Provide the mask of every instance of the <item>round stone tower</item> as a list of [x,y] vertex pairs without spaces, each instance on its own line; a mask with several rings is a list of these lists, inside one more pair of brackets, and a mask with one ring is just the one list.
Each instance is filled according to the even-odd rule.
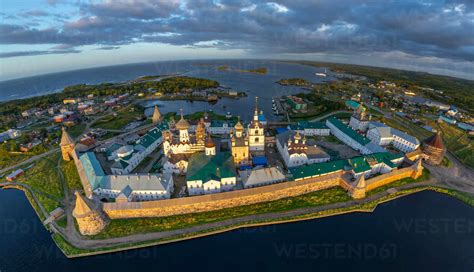
[[74,141],[64,127],[62,127],[62,135],[60,143],[61,152],[62,154],[63,160],[68,161],[70,161],[72,157],[71,155],[74,150]]
[[152,117],[152,123],[155,124],[159,123],[161,119],[161,113],[159,111],[157,105],[156,107],[155,105],[154,110]]
[[434,135],[430,137],[423,142],[422,149],[423,153],[427,155],[428,157],[427,161],[425,162],[431,165],[439,165],[443,159],[446,149],[443,143],[442,137],[441,136],[439,132]]
[[351,194],[352,198],[356,199],[360,199],[365,198],[366,194],[366,183],[364,174],[361,174],[356,180],[354,183],[354,186],[351,192]]
[[75,207],[73,211],[73,216],[75,217],[78,224],[79,230],[82,235],[94,235],[100,233],[104,229],[107,224],[106,217],[95,207],[86,200],[80,193],[76,191],[75,193],[76,199],[76,203]]

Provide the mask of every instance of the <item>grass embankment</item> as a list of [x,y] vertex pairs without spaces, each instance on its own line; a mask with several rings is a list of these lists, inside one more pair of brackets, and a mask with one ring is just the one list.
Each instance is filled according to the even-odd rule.
[[465,164],[474,169],[474,139],[471,137],[464,131],[452,125],[444,123],[437,123],[433,122],[429,125],[436,125],[435,127],[442,132],[443,139],[448,150],[451,152],[460,160]]
[[446,194],[456,198],[462,201],[468,205],[469,205],[474,207],[474,196],[469,194],[451,189],[436,187],[435,187],[430,188],[430,189],[437,192]]
[[66,228],[67,226],[67,217],[65,216],[63,216],[55,221],[57,224],[59,226],[63,228]]
[[60,168],[63,174],[65,180],[70,190],[81,190],[83,189],[77,169],[75,164],[74,161],[65,161],[61,160],[60,164]]
[[77,257],[96,254],[143,247],[156,245],[164,243],[197,237],[216,233],[223,232],[241,227],[281,223],[312,219],[354,212],[370,212],[374,211],[377,205],[392,200],[427,189],[450,195],[461,200],[469,205],[474,206],[474,197],[457,191],[453,190],[429,186],[431,187],[416,188],[400,190],[393,194],[388,195],[377,200],[370,202],[343,208],[325,210],[313,213],[290,217],[267,220],[251,221],[235,225],[218,228],[210,229],[203,231],[170,237],[162,239],[143,242],[133,243],[111,247],[88,250],[76,248],[63,239],[60,235],[54,233],[53,238],[56,243],[65,254],[70,257]]
[[59,206],[59,203],[64,197],[60,179],[57,167],[57,163],[60,155],[59,153],[55,153],[47,158],[43,158],[37,161],[32,168],[26,170],[24,175],[18,178],[16,181],[29,185],[41,204],[46,210],[48,212],[50,212]]
[[343,189],[339,188],[332,188],[295,197],[282,199],[274,201],[214,211],[191,214],[180,215],[158,218],[117,219],[112,221],[103,232],[93,237],[95,239],[100,239],[124,236],[140,233],[156,232],[170,230],[179,229],[212,222],[221,221],[226,219],[250,215],[284,211],[305,207],[311,207],[346,201],[351,199]]

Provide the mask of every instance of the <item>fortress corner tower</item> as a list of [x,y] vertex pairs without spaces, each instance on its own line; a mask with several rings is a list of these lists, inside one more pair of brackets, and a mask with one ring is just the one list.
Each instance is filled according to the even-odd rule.
[[76,202],[75,207],[73,211],[73,215],[76,219],[78,224],[80,233],[83,235],[94,235],[100,233],[104,229],[107,224],[107,222],[105,218],[100,211],[96,209],[90,204],[87,201],[77,190],[75,193],[76,198]]
[[68,161],[70,161],[72,157],[72,152],[74,152],[74,141],[64,127],[62,129],[62,135],[60,143],[61,152],[62,154],[63,160]]

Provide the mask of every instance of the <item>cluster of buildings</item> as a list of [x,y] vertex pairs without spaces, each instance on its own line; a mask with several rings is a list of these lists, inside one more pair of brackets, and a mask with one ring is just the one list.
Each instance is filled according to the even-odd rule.
[[[76,153],[74,144],[65,130],[61,142],[64,159],[75,158],[71,153],[77,154],[76,164],[85,188],[88,187],[89,197],[95,195],[100,198],[113,199],[117,202],[130,202],[166,199],[172,196],[177,175],[184,178],[184,185],[189,196],[217,193],[250,188],[287,181],[299,181],[343,171],[351,174],[353,179],[366,178],[379,174],[384,174],[399,168],[407,157],[421,157],[413,152],[421,145],[417,139],[381,123],[371,121],[365,114],[364,106],[359,104],[347,126],[334,116],[323,122],[301,122],[292,124],[276,135],[276,147],[282,166],[268,165],[265,152],[268,144],[267,126],[260,121],[262,113],[256,106],[252,120],[246,126],[239,120],[232,126],[226,121],[227,134],[215,129],[215,124],[207,114],[192,125],[182,114],[177,122],[172,119],[169,123],[163,122],[156,106],[152,119],[154,126],[133,142],[124,145],[114,144],[105,152],[107,159],[115,161],[110,168],[110,174],[106,174],[101,163],[94,152]],[[343,160],[334,160],[321,148],[306,138],[312,136],[327,136],[332,134],[354,149],[359,151],[363,155]],[[160,173],[133,173],[136,167],[154,152],[162,152],[162,167]],[[432,155],[432,163],[437,164],[444,154],[444,146],[439,144],[440,137],[424,142],[423,149],[428,157]],[[402,152],[388,152],[383,146],[390,145]],[[219,131],[219,141],[212,137],[212,131]]]
[[386,151],[384,147],[391,145],[390,146],[404,153],[412,152],[420,147],[420,143],[418,139],[408,134],[379,122],[371,121],[370,116],[367,116],[366,111],[363,105],[357,103],[357,108],[355,108],[354,113],[351,117],[348,125],[346,125],[336,118],[332,117],[326,120],[326,124],[330,129],[331,133],[347,145],[363,154],[372,154]]
[[0,134],[0,142],[3,142],[11,139],[15,139],[21,136],[21,131],[13,129],[8,129],[8,130],[1,133]]
[[100,198],[113,199],[118,202],[123,201],[131,202],[132,201],[144,201],[170,198],[173,191],[173,178],[171,174],[152,174],[148,173],[144,174],[136,174],[120,173],[107,175],[104,170],[95,153],[90,151],[80,154],[76,151],[74,142],[65,129],[63,129],[63,133],[60,145],[64,161],[74,159],[76,164],[77,169],[87,195],[92,199],[92,193]]
[[296,132],[290,130],[285,132],[284,132],[277,135],[277,140],[276,145],[286,167],[289,168],[304,165],[325,162],[330,160],[330,156],[324,151],[316,145],[310,145],[307,143],[306,136],[302,136],[298,131]]

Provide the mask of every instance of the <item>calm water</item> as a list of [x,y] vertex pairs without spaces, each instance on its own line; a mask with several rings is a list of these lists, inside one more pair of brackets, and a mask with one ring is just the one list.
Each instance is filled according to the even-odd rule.
[[[211,105],[206,102],[164,101],[157,101],[147,104],[151,106],[158,102],[162,112],[177,111],[181,108],[187,113],[207,109],[211,109],[219,113],[225,113],[229,111],[246,119],[251,117],[254,106],[254,97],[259,95],[261,108],[266,112],[267,118],[271,119],[271,97],[301,92],[301,88],[288,86],[281,86],[275,82],[283,78],[298,77],[304,78],[312,82],[319,82],[323,80],[333,80],[333,77],[321,78],[313,74],[325,69],[301,65],[271,61],[257,60],[213,60],[211,61],[176,61],[134,64],[73,71],[0,82],[0,101],[9,100],[61,91],[66,86],[83,83],[92,84],[107,82],[120,82],[133,79],[145,75],[161,75],[178,73],[186,76],[201,77],[216,80],[223,86],[236,90],[249,92],[249,97],[240,100],[228,99],[222,99],[215,105]],[[233,69],[252,69],[260,67],[268,67],[268,73],[264,75],[234,71],[220,71],[215,68],[221,65],[228,65]]]
[[[66,259],[53,243],[48,232],[43,227],[21,191],[0,191],[0,271],[92,271],[103,270],[123,271],[144,270],[181,271],[185,270],[228,271],[254,270],[267,271],[287,270],[348,271],[365,269],[365,271],[474,271],[474,209],[452,198],[431,192],[424,192],[382,205],[372,214],[352,214],[297,223],[239,230],[199,239],[126,252],[72,260]],[[221,113],[230,112],[248,120],[253,112],[255,95],[261,97],[259,104],[270,120],[271,97],[286,94],[301,92],[300,88],[281,86],[274,82],[282,78],[301,77],[314,82],[321,81],[313,74],[324,69],[299,65],[267,61],[232,60],[228,61],[188,61],[151,63],[117,66],[67,72],[10,81],[0,82],[0,101],[7,100],[59,91],[66,86],[81,83],[119,82],[146,75],[181,73],[190,76],[210,78],[236,90],[249,92],[249,97],[241,100],[223,99],[213,106],[205,102],[165,101],[151,101],[148,106],[157,103],[163,113],[184,109],[185,113],[208,109]],[[227,71],[217,71],[216,66],[227,64],[236,69],[269,68],[269,73],[265,75]],[[205,62],[211,66],[196,66]]]
[[474,209],[453,198],[432,192],[424,192],[381,205],[374,213],[358,213],[288,224],[244,229],[192,240],[126,252],[70,260],[64,257],[53,243],[48,232],[43,228],[22,192],[12,190],[0,191],[0,271],[126,271],[183,271],[187,270],[206,271],[306,271],[353,271],[357,270],[376,271],[472,271],[474,267]]

